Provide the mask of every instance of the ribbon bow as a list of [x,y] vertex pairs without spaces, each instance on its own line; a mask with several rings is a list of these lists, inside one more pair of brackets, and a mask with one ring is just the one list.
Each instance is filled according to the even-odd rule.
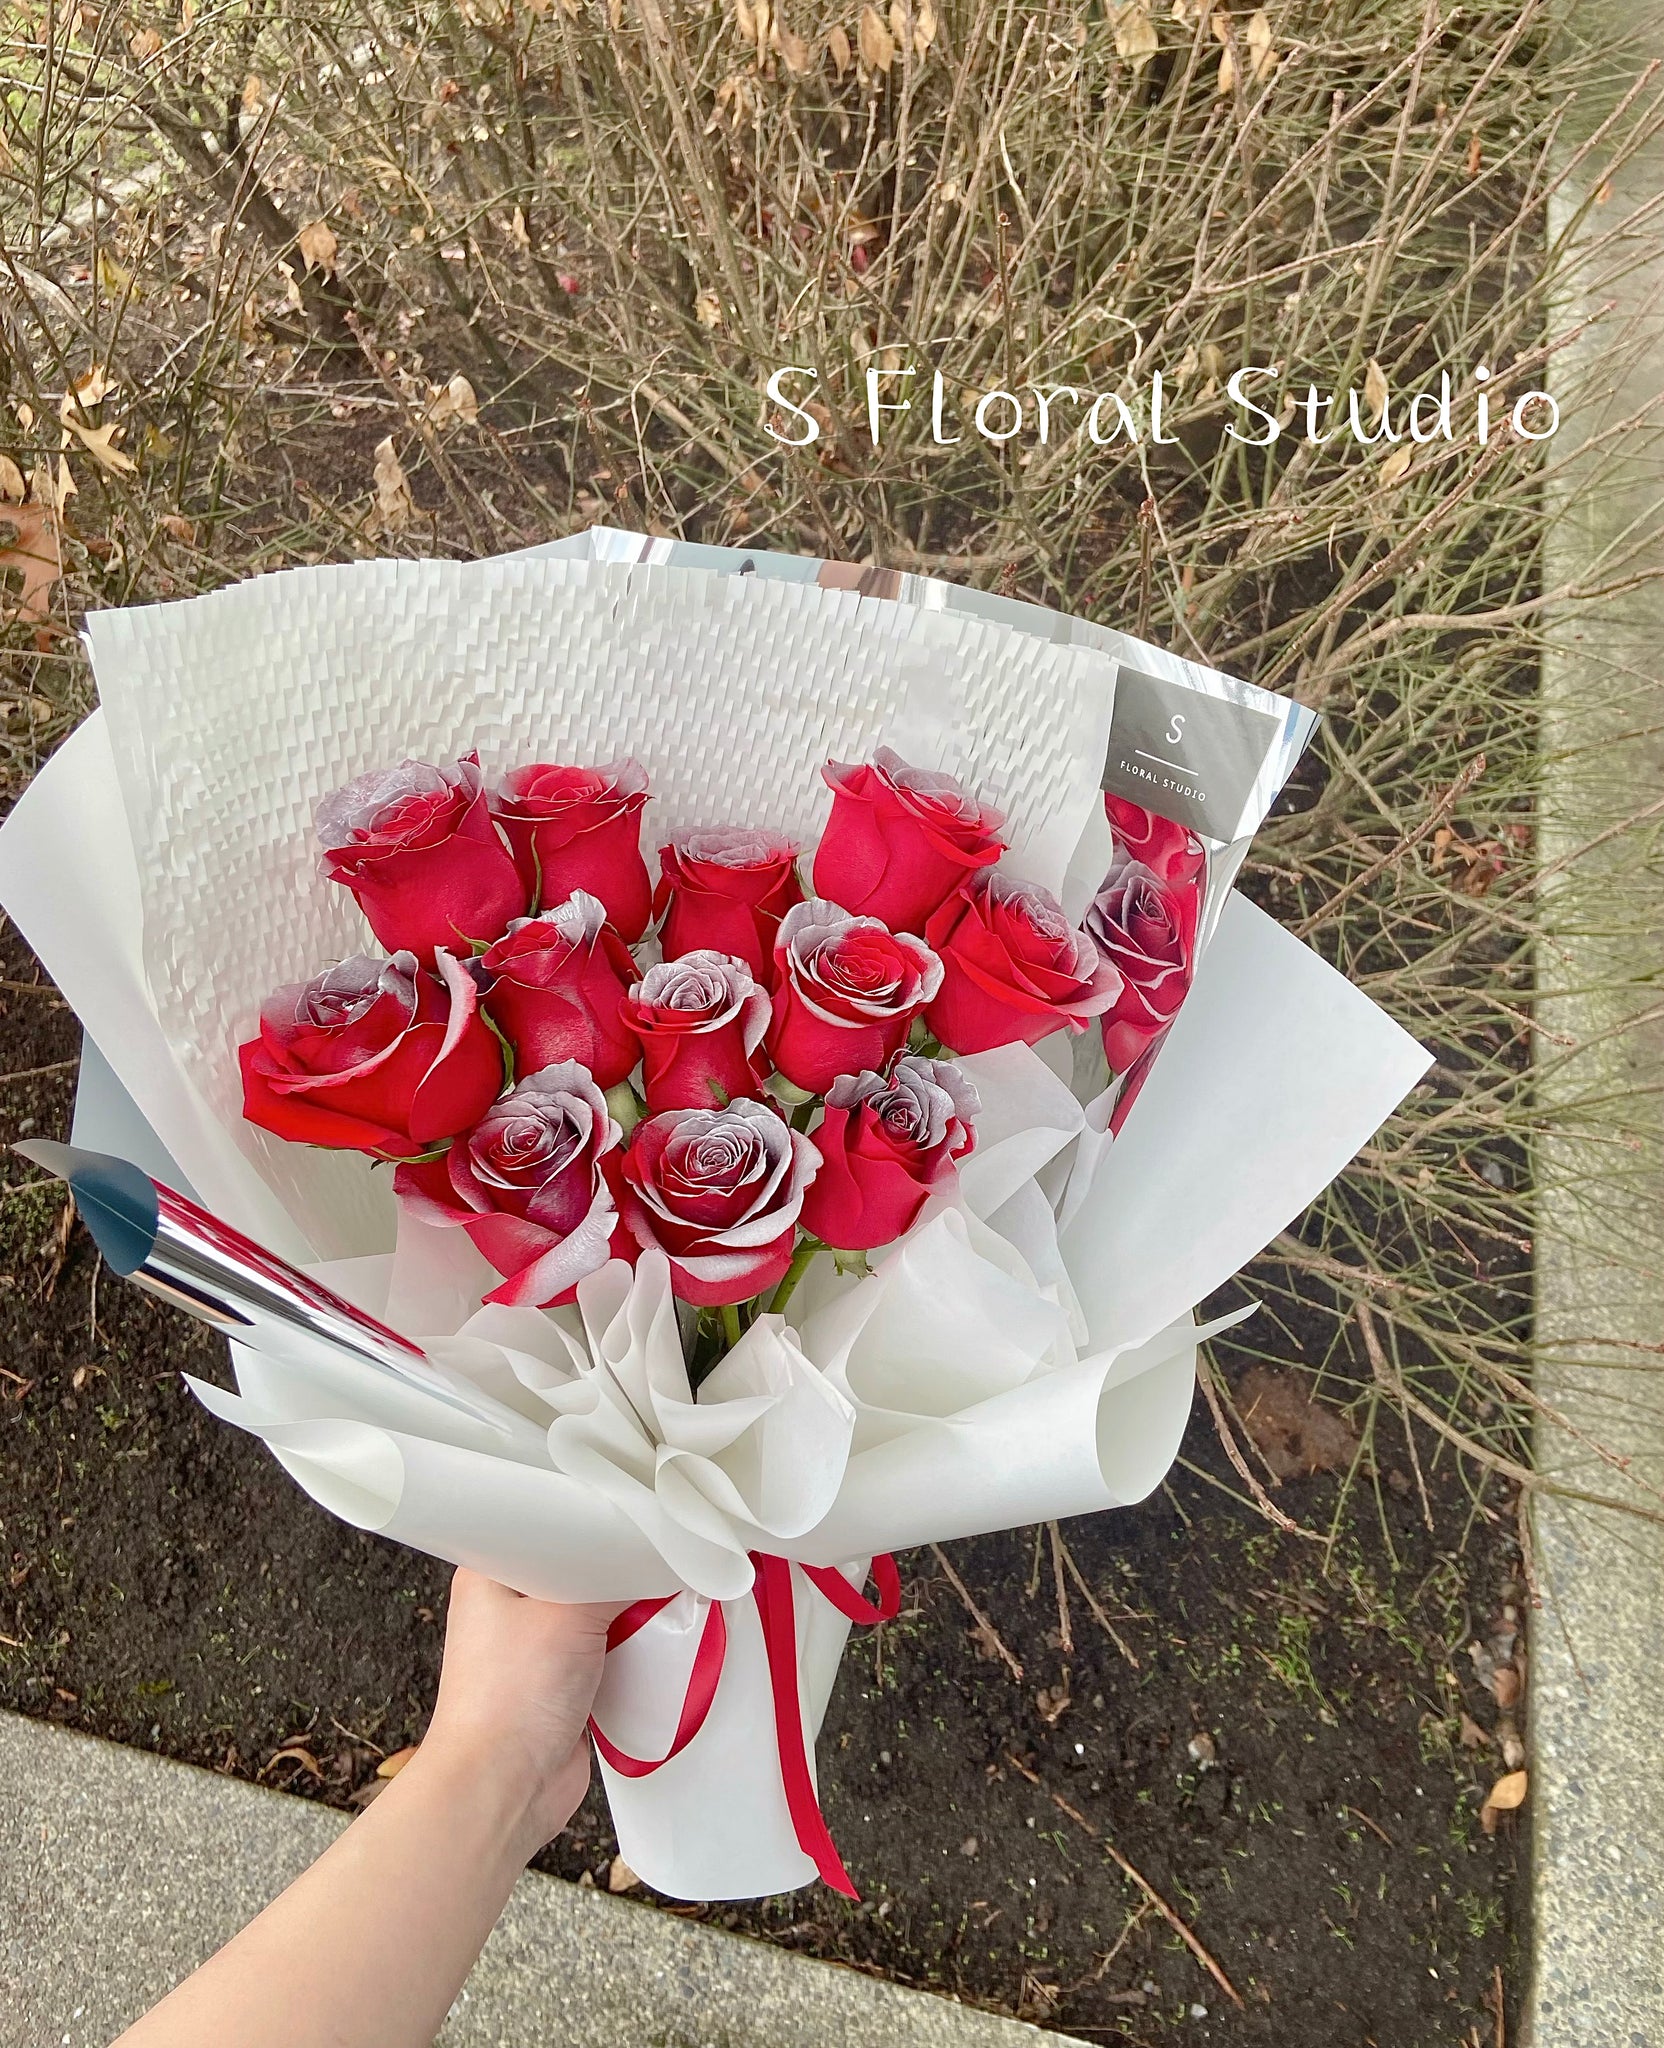
[[[792,1563],[777,1555],[750,1553],[755,1575],[751,1591],[758,1608],[772,1691],[778,1757],[789,1812],[798,1843],[829,1887],[854,1900],[860,1897],[843,1864],[820,1809],[804,1739],[798,1679]],[[588,1726],[596,1747],[609,1766],[626,1778],[644,1778],[666,1765],[690,1745],[702,1728],[715,1697],[726,1654],[727,1628],[721,1601],[710,1602],[674,1734],[667,1752],[653,1760],[633,1757],[619,1749],[591,1717]],[[900,1606],[900,1578],[892,1555],[874,1556],[871,1569],[879,1597],[871,1602],[834,1567],[796,1566],[813,1587],[853,1624],[866,1627],[895,1618]],[[609,1651],[630,1639],[677,1596],[637,1601],[616,1617],[607,1632]]]

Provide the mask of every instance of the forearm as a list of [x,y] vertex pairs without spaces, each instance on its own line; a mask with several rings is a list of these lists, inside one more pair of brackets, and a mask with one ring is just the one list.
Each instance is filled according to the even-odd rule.
[[122,2038],[120,2048],[349,2048],[428,2048],[530,1854],[543,1838],[530,1787],[514,1774],[452,1754],[422,1752],[321,1858],[233,1940]]

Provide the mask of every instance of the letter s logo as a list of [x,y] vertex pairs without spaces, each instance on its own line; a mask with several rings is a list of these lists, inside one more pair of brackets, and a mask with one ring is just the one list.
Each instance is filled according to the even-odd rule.
[[1176,712],[1171,718],[1165,737],[1166,743],[1177,746],[1181,744],[1183,739],[1183,730],[1186,714]]

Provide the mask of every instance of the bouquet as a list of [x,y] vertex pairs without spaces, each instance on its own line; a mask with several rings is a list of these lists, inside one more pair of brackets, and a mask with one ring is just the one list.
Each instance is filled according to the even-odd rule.
[[847,1633],[896,1611],[894,1549],[1137,1501],[1167,1469],[1191,1404],[1200,1303],[1309,1201],[1419,1076],[1426,1056],[1348,984],[1228,888],[1248,839],[1310,727],[1297,708],[1138,644],[1085,646],[1053,615],[953,605],[938,586],[850,590],[841,574],[780,558],[621,563],[617,535],[561,558],[289,572],[190,602],[90,622],[104,708],[58,754],[0,833],[0,894],[89,1027],[76,1137],[137,1165],[53,1152],[113,1264],[230,1325],[238,1391],[192,1382],[210,1410],[258,1437],[335,1514],[546,1597],[620,1600],[593,1730],[624,1856],[650,1885],[683,1898],[755,1896],[821,1878],[853,1889],[819,1811],[812,1748]]

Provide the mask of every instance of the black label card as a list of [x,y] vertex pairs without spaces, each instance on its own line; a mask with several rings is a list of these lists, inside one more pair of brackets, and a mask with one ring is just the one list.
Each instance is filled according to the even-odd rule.
[[1265,764],[1282,732],[1282,721],[1274,714],[1123,666],[1119,669],[1107,757],[1102,780],[1103,788],[1218,841],[1233,838]]

